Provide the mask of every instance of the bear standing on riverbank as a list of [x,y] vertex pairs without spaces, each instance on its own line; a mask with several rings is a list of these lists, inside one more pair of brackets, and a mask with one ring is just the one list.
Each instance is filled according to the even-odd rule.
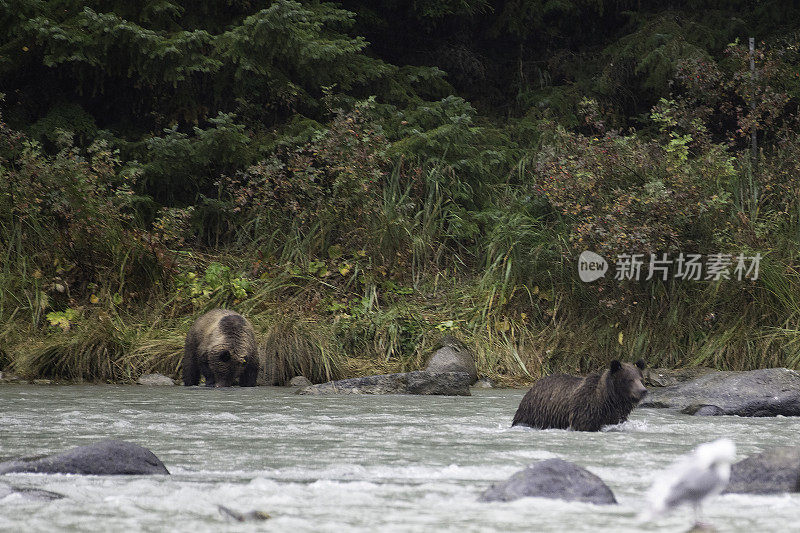
[[593,373],[583,378],[562,374],[545,377],[536,382],[523,398],[513,419],[512,426],[520,425],[543,429],[556,428],[583,431],[598,431],[604,425],[617,424],[624,421],[635,406],[645,395],[647,391],[643,384],[642,370],[646,367],[643,360],[637,361],[635,365],[614,360],[606,371]]
[[256,340],[252,326],[242,315],[232,311],[221,309],[215,309],[202,316],[195,321],[186,337],[183,361],[183,381],[186,386],[198,385],[202,374],[205,378],[206,386],[215,387],[225,387],[237,384],[241,386],[255,386],[259,368]]

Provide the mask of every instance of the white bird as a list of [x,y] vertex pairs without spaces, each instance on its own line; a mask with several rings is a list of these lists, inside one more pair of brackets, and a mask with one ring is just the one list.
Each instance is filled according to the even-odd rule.
[[696,525],[701,526],[700,517],[702,502],[722,492],[727,485],[730,477],[730,465],[734,461],[736,452],[735,444],[730,439],[722,438],[711,442],[701,444],[690,454],[680,459],[670,467],[658,478],[654,481],[647,498],[650,505],[639,517],[644,521],[650,520],[683,504],[690,504],[694,509]]

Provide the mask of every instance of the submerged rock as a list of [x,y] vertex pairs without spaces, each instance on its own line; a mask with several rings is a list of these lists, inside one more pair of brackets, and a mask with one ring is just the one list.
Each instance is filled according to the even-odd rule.
[[433,372],[465,372],[469,374],[470,378],[470,384],[474,383],[478,380],[477,371],[474,354],[460,341],[451,335],[445,335],[441,341],[441,347],[432,354],[424,371]]
[[290,380],[289,385],[296,387],[304,387],[311,386],[312,382],[303,376],[295,376]]
[[300,389],[297,393],[308,395],[335,394],[407,394],[430,395],[451,395],[470,396],[470,375],[463,372],[438,372],[416,371],[412,372],[370,376],[329,382]]
[[256,510],[242,513],[229,508],[222,505],[218,505],[218,508],[221,514],[234,519],[240,522],[253,521],[262,521],[270,519],[271,517],[268,513]]
[[174,380],[162,374],[158,373],[152,373],[150,374],[145,374],[139,377],[136,383],[140,385],[151,386],[174,386],[175,384]]
[[740,493],[767,494],[791,492],[800,492],[800,447],[790,446],[771,449],[749,457],[733,465],[731,469],[731,477],[725,493]]
[[701,522],[696,522],[686,533],[717,533],[719,530],[715,528],[712,524],[709,524]]
[[24,458],[0,463],[0,474],[13,473],[42,473],[53,474],[57,473],[91,475],[127,475],[160,474],[169,475],[168,471],[161,461],[150,451],[138,445],[118,440],[106,440],[75,448],[62,453],[42,458]]
[[480,501],[488,502],[501,501],[507,502],[526,497],[537,497],[590,503],[602,505],[617,503],[612,491],[600,478],[582,467],[558,458],[554,458],[535,463],[511,476],[507,481],[493,485],[482,494]]
[[477,389],[490,389],[495,388],[495,384],[491,379],[487,377],[483,377],[473,384],[473,387]]
[[668,387],[653,388],[639,407],[671,408],[690,411],[694,406],[698,406],[696,413],[702,408],[701,414],[717,414],[747,416],[800,416],[800,373],[784,368],[773,368],[742,372],[714,372],[684,383]]
[[24,500],[35,501],[50,501],[65,498],[62,494],[46,490],[23,487],[16,487],[4,484],[0,484],[0,500],[13,495],[20,495]]

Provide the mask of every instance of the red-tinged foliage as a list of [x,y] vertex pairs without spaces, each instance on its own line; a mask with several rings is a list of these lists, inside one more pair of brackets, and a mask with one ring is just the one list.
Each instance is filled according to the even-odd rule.
[[382,182],[391,164],[383,152],[388,142],[367,118],[360,108],[355,108],[352,112],[337,114],[327,129],[310,142],[296,148],[286,149],[232,177],[223,178],[222,184],[234,213],[245,219],[265,217],[287,230],[293,225],[304,235],[321,223],[334,231],[327,242],[359,249],[363,247],[365,239],[364,232],[370,220],[379,214]]
[[593,137],[553,130],[558,139],[541,152],[532,173],[538,190],[572,228],[570,239],[576,251],[591,249],[611,257],[624,253],[639,253],[646,254],[707,247],[713,239],[713,235],[701,233],[698,229],[711,227],[722,216],[721,207],[725,203],[706,178],[726,161],[697,162],[683,161],[671,151],[669,145],[655,140],[650,141],[611,133],[601,137]]

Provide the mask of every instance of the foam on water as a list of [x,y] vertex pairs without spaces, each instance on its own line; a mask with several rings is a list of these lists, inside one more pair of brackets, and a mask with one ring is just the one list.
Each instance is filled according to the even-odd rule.
[[[9,497],[0,499],[0,531],[361,531],[368,532],[469,531],[686,531],[692,519],[688,509],[649,524],[639,524],[635,518],[654,474],[697,445],[725,435],[733,438],[742,457],[772,446],[796,444],[800,420],[793,418],[692,417],[655,409],[636,409],[628,422],[596,433],[510,427],[511,418],[524,391],[504,390],[476,391],[472,397],[449,398],[405,396],[299,396],[280,388],[224,389],[188,389],[176,387],[0,386],[0,457],[49,454],[104,438],[120,438],[148,447],[165,462],[173,476],[139,477],[100,477],[17,474],[4,476],[4,484],[61,492],[66,498],[45,503]],[[531,463],[556,456],[581,464],[602,478],[614,492],[620,505],[604,506],[529,498],[507,503],[481,503],[476,500],[485,489]],[[791,530],[800,521],[800,495],[765,496],[724,495],[707,505],[704,517],[723,531]],[[218,512],[220,504],[242,513],[258,509],[273,516],[267,522],[238,523]]]

